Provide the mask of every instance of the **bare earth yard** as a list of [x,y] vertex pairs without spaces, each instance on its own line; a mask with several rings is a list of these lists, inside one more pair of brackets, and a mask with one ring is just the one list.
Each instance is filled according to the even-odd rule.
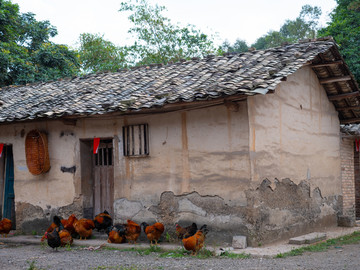
[[58,252],[54,251],[47,246],[35,245],[9,244],[0,243],[0,269],[124,269],[206,269],[208,270],[213,269],[325,269],[329,270],[348,269],[360,269],[360,244],[352,245],[335,246],[323,252],[305,253],[303,255],[283,258],[258,258],[254,257],[245,259],[235,259],[223,257],[213,257],[206,259],[201,259],[193,257],[187,255],[179,258],[161,258],[158,253],[152,253],[148,256],[135,251],[123,251],[104,248],[96,250],[89,250],[83,247],[60,248]]

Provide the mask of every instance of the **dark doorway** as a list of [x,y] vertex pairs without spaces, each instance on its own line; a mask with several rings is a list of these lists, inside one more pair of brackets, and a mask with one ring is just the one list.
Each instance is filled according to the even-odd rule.
[[3,151],[4,158],[3,159],[3,176],[4,182],[3,188],[4,192],[3,193],[3,210],[2,214],[3,218],[7,218],[11,220],[14,228],[16,227],[15,224],[16,220],[15,215],[15,204],[14,181],[14,166],[12,146],[10,145],[5,145]]

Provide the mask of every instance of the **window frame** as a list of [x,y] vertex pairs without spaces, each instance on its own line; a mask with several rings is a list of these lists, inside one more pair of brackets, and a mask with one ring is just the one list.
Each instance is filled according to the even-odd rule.
[[127,157],[144,157],[149,156],[149,137],[148,124],[136,124],[132,125],[127,125],[122,127],[123,134],[123,155]]

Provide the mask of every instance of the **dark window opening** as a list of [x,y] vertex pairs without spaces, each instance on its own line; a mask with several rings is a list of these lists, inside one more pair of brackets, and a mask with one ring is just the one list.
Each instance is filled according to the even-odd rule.
[[145,156],[149,155],[148,138],[148,125],[146,124],[141,124],[137,125],[123,126],[123,144],[124,156]]

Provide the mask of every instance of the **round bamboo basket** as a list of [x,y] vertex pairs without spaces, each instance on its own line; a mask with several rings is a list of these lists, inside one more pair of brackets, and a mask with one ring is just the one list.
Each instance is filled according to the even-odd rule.
[[46,134],[37,130],[31,130],[27,135],[25,141],[25,149],[27,166],[30,172],[34,175],[39,175],[48,172],[50,168],[50,163],[48,151],[48,143]]

